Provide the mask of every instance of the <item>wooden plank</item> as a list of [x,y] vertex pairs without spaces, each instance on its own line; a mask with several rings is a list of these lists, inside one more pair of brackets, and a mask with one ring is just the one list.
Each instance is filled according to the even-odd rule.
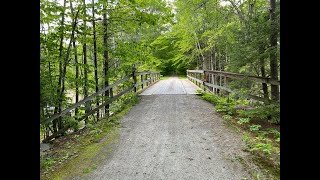
[[90,115],[94,113],[108,104],[109,104],[114,101],[121,96],[128,92],[134,88],[134,86],[130,86],[130,87],[118,94],[114,96],[108,100],[104,103],[100,105],[94,109],[90,111],[80,118],[79,117],[78,121],[82,121],[80,120],[84,119]]
[[188,75],[186,76],[192,79],[201,84],[204,82],[200,80],[191,76]]
[[232,90],[226,87],[221,86],[212,84],[210,83],[204,82],[205,85],[211,87],[219,89],[224,90],[228,92],[232,92]]
[[144,71],[146,72],[136,72],[135,71],[134,76],[143,75],[151,74],[153,72]]
[[209,70],[205,70],[205,73],[207,73],[221,76],[221,75],[232,78],[237,79],[242,79],[247,78],[254,81],[264,83],[275,85],[280,85],[280,81],[271,80],[271,78],[267,78],[256,76],[247,75],[235,73],[220,71]]
[[143,81],[136,84],[134,85],[137,86],[142,85],[146,83],[151,81],[151,80],[156,78],[152,77],[153,78],[149,79]]
[[187,70],[187,72],[194,73],[204,73],[204,70]]
[[131,76],[132,75],[129,75],[124,78],[107,87],[100,89],[98,92],[91,95],[83,99],[69,107],[70,108],[65,109],[58,114],[58,113],[53,115],[49,118],[45,120],[44,120],[43,124],[46,124],[66,114],[73,109],[77,108],[78,107],[88,101],[94,98],[100,94],[114,87],[115,86],[119,85],[119,84],[129,80]]

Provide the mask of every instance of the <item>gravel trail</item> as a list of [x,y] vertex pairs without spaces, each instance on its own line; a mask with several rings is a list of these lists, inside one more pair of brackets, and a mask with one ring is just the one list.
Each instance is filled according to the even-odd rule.
[[243,143],[241,140],[241,135],[234,133],[223,124],[222,119],[215,114],[213,105],[203,100],[195,94],[197,87],[188,80],[181,80],[177,78],[168,78],[170,79],[160,81],[150,87],[142,93],[140,102],[132,108],[128,114],[122,118],[119,143],[114,148],[114,150],[110,158],[84,179],[91,179],[102,180],[106,179],[123,180],[142,180],[146,179],[155,180],[239,180],[245,178],[251,179],[244,166],[237,159],[242,158],[248,154],[241,150]]

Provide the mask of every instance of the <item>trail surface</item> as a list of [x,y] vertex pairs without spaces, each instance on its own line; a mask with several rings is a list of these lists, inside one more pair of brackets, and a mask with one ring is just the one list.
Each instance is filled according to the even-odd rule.
[[146,179],[155,180],[201,180],[240,180],[244,178],[251,179],[243,166],[237,159],[245,157],[245,153],[241,150],[243,143],[241,140],[241,136],[233,132],[224,125],[221,118],[216,115],[213,106],[196,95],[195,95],[197,87],[188,80],[181,80],[177,78],[171,78],[158,82],[141,93],[141,101],[135,106],[130,111],[122,120],[122,125],[119,143],[114,147],[114,151],[109,159],[84,179],[95,179],[142,180]]

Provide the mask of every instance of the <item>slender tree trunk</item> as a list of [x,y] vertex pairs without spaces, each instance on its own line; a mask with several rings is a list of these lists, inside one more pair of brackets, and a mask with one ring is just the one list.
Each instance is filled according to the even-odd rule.
[[[109,84],[108,77],[108,60],[109,62],[108,55],[108,30],[107,17],[107,13],[106,2],[104,2],[103,13],[103,18],[104,34],[103,38],[104,48],[104,85],[106,88]],[[109,117],[109,104],[105,106],[105,116],[108,117]],[[106,100],[109,96],[109,90],[105,91],[105,98]]]
[[[92,20],[93,26],[93,37],[94,53],[94,64],[95,68],[94,72],[95,84],[95,89],[97,93],[99,89],[98,86],[98,74],[97,67],[98,69],[97,60],[97,53],[96,36],[95,21],[95,17],[94,10],[95,12],[94,5],[94,0],[92,0],[92,10],[93,22]],[[97,108],[99,105],[99,99],[97,96],[96,103]],[[99,120],[99,109],[97,112],[97,120]]]
[[[213,70],[213,53],[211,49],[210,52],[210,70]],[[209,76],[209,83],[212,83],[213,85],[213,76],[211,73]],[[213,92],[213,87],[209,87],[210,91]]]
[[[59,76],[57,90],[57,94],[58,100],[57,105],[56,105],[54,110],[54,114],[59,112],[60,114],[61,110],[62,99],[58,98],[60,97],[61,88],[61,84],[63,64],[62,62],[63,58],[63,47],[64,29],[64,24],[65,14],[65,10],[63,10],[62,13],[61,21],[60,32],[60,37],[59,54]],[[57,124],[62,121],[62,118],[60,116],[59,118],[54,120],[53,123],[53,131],[55,132],[59,131],[58,130]],[[66,0],[64,0],[64,9],[66,6]]]
[[[265,61],[263,57],[260,57],[259,61],[260,65],[261,77],[266,77],[265,66]],[[262,83],[262,87],[263,93],[265,99],[269,99],[268,90],[267,84],[266,83]],[[259,47],[259,53],[260,55],[265,52],[263,51],[265,50],[261,44]]]
[[[217,70],[217,58],[216,54],[217,50],[216,52],[216,46],[214,46],[214,50],[213,54],[214,54],[213,58],[214,62],[214,69],[212,70]],[[213,84],[217,85],[217,80],[216,75],[213,75]],[[214,92],[216,95],[217,91],[217,88],[214,88]]]
[[[221,68],[221,59],[222,61],[221,54],[220,50],[219,48],[218,54],[218,58],[219,62],[218,60],[219,64],[219,71],[223,70]],[[222,80],[222,76],[220,74],[219,79],[219,86],[223,85],[221,84]],[[220,93],[220,89],[218,89],[219,94]]]
[[[79,82],[78,84],[79,78],[79,69],[78,58],[77,53],[76,38],[73,39],[74,55],[75,60],[76,74],[76,79],[75,83],[76,89],[76,97],[75,101],[77,102],[75,102],[76,104],[79,100]],[[75,108],[75,114],[77,120],[78,111],[78,108]],[[72,2],[70,0],[70,4],[72,15],[73,13]]]
[[62,83],[62,87],[60,97],[62,98],[65,88],[65,80],[67,67],[70,61],[69,57],[70,55],[72,42],[74,42],[74,36],[77,23],[77,20],[79,11],[78,11],[74,20],[73,21],[72,33],[70,39],[68,47],[67,52],[65,59],[65,62],[63,70]]
[[[84,97],[85,99],[88,95],[88,72],[87,67],[88,69],[87,62],[87,53],[86,36],[86,30],[87,32],[86,25],[86,7],[85,0],[83,0],[84,10],[84,31],[83,35],[84,35],[83,49],[83,53],[84,71],[84,85],[83,89],[84,93]],[[89,112],[90,108],[90,101],[87,101],[85,104],[85,113]],[[85,120],[86,124],[88,120],[88,118],[87,117]]]
[[[271,51],[270,52],[270,71],[271,79],[274,80],[278,80],[278,71],[277,52],[277,37],[278,33],[277,31],[276,12],[276,0],[270,0],[270,44]],[[271,99],[277,101],[279,100],[279,89],[278,85],[271,85]]]
[[[79,82],[78,84],[79,76],[79,67],[77,53],[76,39],[74,38],[73,44],[74,50],[75,65],[76,69],[76,80],[75,84],[76,88],[76,95],[75,99],[76,97],[75,101],[77,102],[75,102],[76,104],[79,100]],[[75,116],[79,115],[78,114],[78,108],[75,108]]]
[[[67,50],[67,51],[64,63],[62,75],[61,82],[62,85],[60,95],[60,99],[62,99],[64,93],[65,87],[65,80],[67,67],[70,61],[69,57],[71,49],[72,42],[74,41],[74,37],[75,31],[77,24],[77,20],[79,12],[79,10],[78,10],[76,15],[73,21],[72,31],[69,43]],[[59,124],[59,130],[63,128],[62,117],[59,121],[58,126]],[[61,112],[61,104],[60,102],[59,112],[60,114]],[[71,6],[72,8],[72,5]]]

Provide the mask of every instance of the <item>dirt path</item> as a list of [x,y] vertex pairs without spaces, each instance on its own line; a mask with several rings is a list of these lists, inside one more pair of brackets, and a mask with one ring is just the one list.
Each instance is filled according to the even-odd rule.
[[194,180],[198,179],[205,180],[239,180],[247,178],[251,179],[243,166],[237,159],[240,159],[247,155],[241,150],[243,143],[240,135],[235,134],[222,123],[222,119],[217,116],[212,105],[195,95],[196,86],[187,80],[180,80],[177,78],[171,78],[157,83],[142,93],[141,99],[140,103],[133,107],[127,115],[122,120],[122,125],[120,139],[112,155],[108,160],[85,179],[117,179],[122,180],[131,179],[141,180],[145,179],[158,180],[183,180],[187,179]]

